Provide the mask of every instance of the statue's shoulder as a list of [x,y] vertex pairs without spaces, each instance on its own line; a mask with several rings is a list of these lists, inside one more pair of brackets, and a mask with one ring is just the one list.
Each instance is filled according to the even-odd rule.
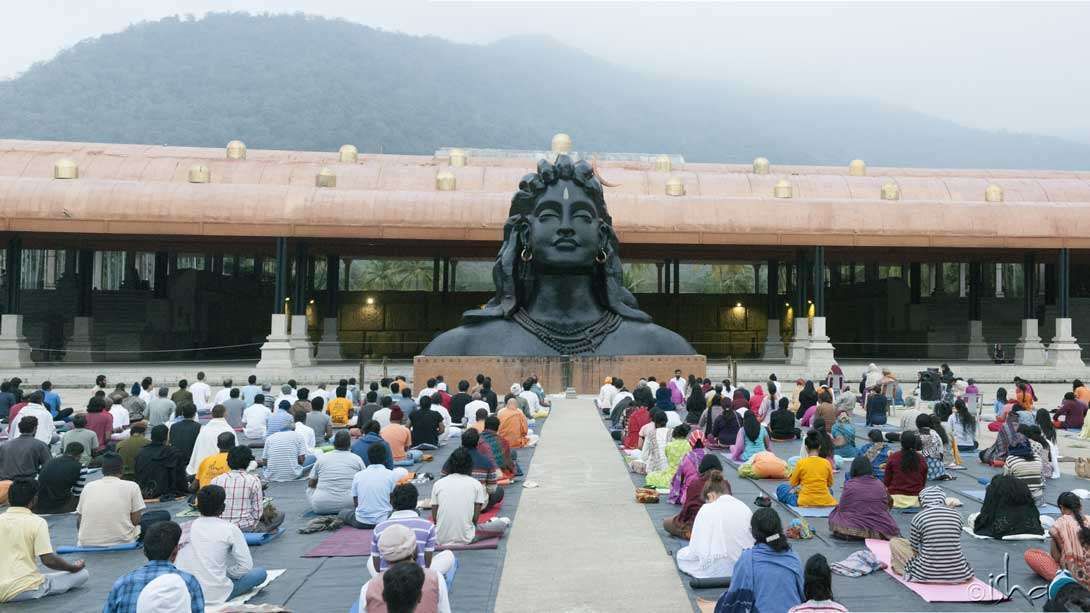
[[502,349],[506,338],[516,331],[521,331],[517,324],[501,318],[495,318],[464,324],[444,332],[432,340],[425,348],[421,355],[451,356],[468,355],[504,355]]
[[638,322],[629,320],[624,322],[618,332],[624,336],[633,339],[639,339],[639,353],[649,355],[693,355],[697,353],[687,340],[675,332],[659,325],[649,322]]

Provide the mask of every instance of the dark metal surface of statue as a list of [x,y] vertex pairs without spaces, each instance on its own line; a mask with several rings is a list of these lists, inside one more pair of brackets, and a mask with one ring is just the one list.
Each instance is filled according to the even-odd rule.
[[436,337],[422,353],[435,356],[551,356],[694,355],[695,351],[681,336],[651,322],[651,317],[639,309],[634,297],[623,285],[622,264],[618,254],[618,242],[603,196],[603,188],[590,164],[561,155],[554,164],[542,159],[536,173],[524,176],[512,201],[500,251],[493,272],[497,293],[483,308],[465,312],[463,324]]

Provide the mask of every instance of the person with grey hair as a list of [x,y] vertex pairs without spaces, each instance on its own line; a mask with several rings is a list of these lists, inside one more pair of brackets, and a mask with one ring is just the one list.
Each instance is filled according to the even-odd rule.
[[280,395],[276,397],[272,407],[279,407],[282,401],[289,401],[289,407],[295,403],[298,399],[295,389],[289,384],[286,383],[281,386],[281,391]]
[[157,396],[148,403],[147,416],[150,428],[159,425],[169,424],[172,420],[176,410],[176,403],[168,398],[168,388],[162,385],[158,390]]
[[224,378],[222,384],[223,388],[214,395],[213,405],[223,404],[228,397],[233,386],[233,379],[229,378]]
[[271,411],[274,407],[274,403],[275,397],[271,390],[271,384],[267,383],[263,383],[261,387],[261,394],[263,397],[263,402],[267,408]]

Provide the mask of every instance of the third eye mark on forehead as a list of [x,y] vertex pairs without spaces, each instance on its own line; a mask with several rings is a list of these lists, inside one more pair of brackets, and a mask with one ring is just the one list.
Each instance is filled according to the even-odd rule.
[[577,200],[570,202],[561,203],[554,200],[541,200],[534,209],[533,215],[537,216],[547,210],[555,213],[561,215],[565,206],[569,207],[572,215],[582,212],[588,213],[593,218],[597,217],[595,209],[592,203],[584,200]]

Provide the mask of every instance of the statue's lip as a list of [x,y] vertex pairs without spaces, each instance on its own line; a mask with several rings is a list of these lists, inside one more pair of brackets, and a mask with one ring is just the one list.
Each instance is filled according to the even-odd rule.
[[579,242],[575,240],[567,238],[561,238],[554,241],[553,244],[556,247],[568,246],[569,247],[579,247]]

